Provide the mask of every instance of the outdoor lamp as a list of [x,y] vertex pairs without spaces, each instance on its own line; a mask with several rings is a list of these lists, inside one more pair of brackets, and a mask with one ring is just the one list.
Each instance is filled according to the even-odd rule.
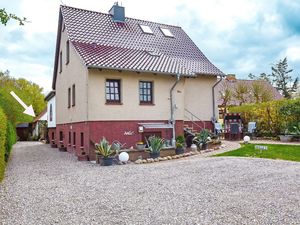
[[121,154],[120,152],[119,159],[121,162],[127,162],[129,159],[129,154],[126,152],[122,152]]

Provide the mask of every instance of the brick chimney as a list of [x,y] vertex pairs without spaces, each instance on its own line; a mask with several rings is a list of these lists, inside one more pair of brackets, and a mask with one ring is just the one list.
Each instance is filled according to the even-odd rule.
[[109,14],[112,15],[114,23],[115,22],[125,23],[125,8],[121,6],[118,5],[118,2],[115,2],[111,9],[109,10]]

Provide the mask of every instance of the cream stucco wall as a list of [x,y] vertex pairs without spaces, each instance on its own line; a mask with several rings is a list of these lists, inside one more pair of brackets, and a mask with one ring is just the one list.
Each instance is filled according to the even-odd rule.
[[[202,120],[205,121],[209,121],[213,115],[213,107],[212,92],[212,88],[215,83],[217,80],[217,78],[212,76],[200,76],[196,78],[187,78],[185,82],[185,87],[184,104],[185,108],[192,112],[194,114]],[[217,110],[216,113],[217,115]]]
[[[67,32],[66,30],[62,32],[60,47],[60,51],[62,51],[62,73],[59,72],[59,60],[58,65],[56,85],[56,123],[59,124],[74,122],[87,121],[87,88],[86,90],[87,83],[87,70],[83,62],[75,50],[73,46],[70,41],[70,59],[68,64],[66,66],[66,50]],[[71,90],[74,83],[76,92],[75,94],[76,98],[76,102],[75,106],[68,108],[68,89],[70,86]]]
[[[148,73],[125,72],[125,71],[120,72],[109,70],[103,70],[91,69],[89,73],[88,101],[89,101],[88,116],[90,121],[101,120],[170,120],[170,90],[177,78],[165,75],[156,75]],[[105,83],[106,79],[121,79],[121,93],[122,105],[112,105],[106,104],[105,93]],[[154,105],[139,105],[139,81],[153,81],[153,91]],[[184,97],[184,81],[180,81],[174,90],[174,96],[175,94],[177,108],[176,113],[176,119],[183,119]]]

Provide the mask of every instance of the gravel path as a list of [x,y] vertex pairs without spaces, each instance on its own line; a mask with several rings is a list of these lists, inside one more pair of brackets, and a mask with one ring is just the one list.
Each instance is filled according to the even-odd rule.
[[221,157],[205,158],[197,156],[166,162],[138,165],[133,164],[120,166],[104,167],[88,162],[78,162],[72,154],[52,149],[47,145],[32,143],[19,143],[15,145],[13,155],[8,167],[5,180],[0,185],[0,224],[130,224],[257,224],[300,224],[300,163],[278,160]]

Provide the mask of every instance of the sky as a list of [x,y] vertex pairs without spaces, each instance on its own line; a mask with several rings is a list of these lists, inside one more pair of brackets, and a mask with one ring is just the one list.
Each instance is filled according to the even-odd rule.
[[[272,66],[284,57],[288,58],[289,68],[294,69],[293,78],[300,76],[300,1],[296,0],[187,0],[153,0],[149,1],[139,0],[123,0],[118,2],[125,7],[125,16],[129,17],[180,26],[191,38],[210,61],[226,74],[235,74],[240,79],[247,79],[249,73],[258,74],[264,72],[270,75]],[[56,43],[59,5],[64,4],[70,6],[107,13],[116,0],[8,0],[10,1],[0,0],[0,8],[4,8],[9,12],[14,13],[21,17],[25,17],[30,21],[23,26],[19,26],[17,22],[11,21],[5,26],[0,25],[0,71],[9,70],[11,75],[17,78],[22,77],[36,83],[44,88],[44,93],[51,91],[53,71],[54,54]]]

